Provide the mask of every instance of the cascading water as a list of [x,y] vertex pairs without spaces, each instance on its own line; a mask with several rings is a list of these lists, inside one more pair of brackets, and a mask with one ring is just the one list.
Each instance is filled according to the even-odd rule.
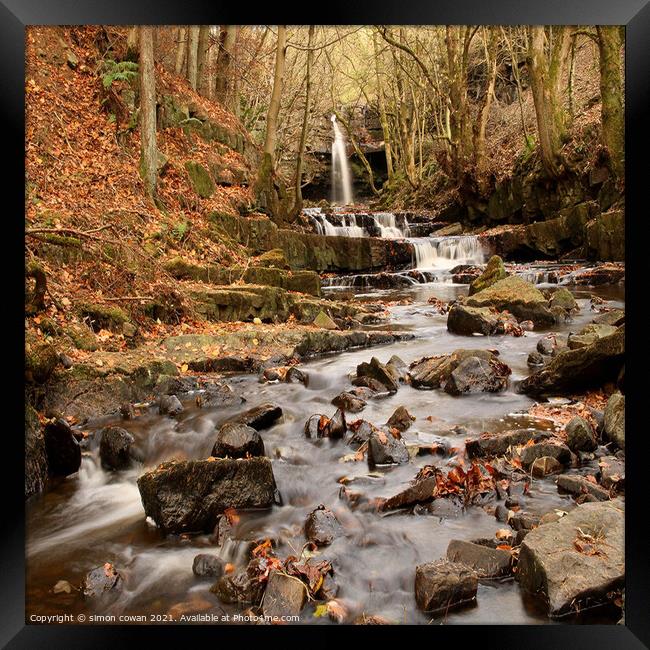
[[332,202],[344,205],[352,205],[353,199],[351,177],[347,158],[345,141],[342,133],[336,120],[336,116],[332,115],[331,119],[333,126],[334,134],[334,138],[332,146],[332,184],[333,198]]
[[484,263],[484,251],[477,236],[448,236],[439,237],[414,238],[410,240],[414,246],[415,268],[422,270],[429,270],[450,269],[460,264],[480,265]]

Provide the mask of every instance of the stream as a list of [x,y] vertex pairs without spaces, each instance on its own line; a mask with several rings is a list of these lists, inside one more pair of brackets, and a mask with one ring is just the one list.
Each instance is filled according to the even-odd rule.
[[[444,557],[450,539],[492,538],[503,525],[478,505],[461,512],[379,514],[351,508],[339,495],[343,476],[352,492],[362,492],[365,498],[389,497],[404,489],[425,464],[449,467],[454,457],[416,455],[408,464],[369,471],[366,461],[340,462],[352,450],[341,441],[306,439],[302,425],[313,413],[334,414],[333,398],[349,386],[357,364],[376,356],[383,363],[396,354],[407,364],[423,356],[444,354],[459,348],[499,349],[500,358],[513,369],[507,391],[454,397],[440,390],[418,390],[404,384],[394,396],[370,400],[362,413],[348,416],[349,421],[362,418],[380,426],[402,404],[417,419],[404,435],[405,442],[446,440],[453,448],[481,432],[523,428],[549,429],[552,423],[522,414],[535,402],[516,392],[516,384],[530,373],[526,359],[546,330],[527,331],[524,336],[464,337],[448,333],[445,315],[438,315],[426,301],[432,296],[448,301],[468,293],[468,285],[452,283],[447,270],[460,263],[477,264],[486,261],[469,238],[445,238],[445,242],[425,237],[414,268],[434,274],[397,289],[379,290],[346,282],[325,290],[334,296],[342,287],[362,300],[413,301],[389,307],[390,320],[378,328],[411,331],[415,339],[306,361],[300,367],[308,376],[308,384],[261,384],[255,375],[228,376],[227,382],[247,400],[242,407],[201,409],[186,401],[184,412],[175,419],[158,415],[154,407],[133,421],[105,418],[85,425],[84,430],[98,430],[110,423],[124,427],[134,435],[146,470],[169,458],[194,459],[209,457],[220,423],[240,411],[269,401],[281,406],[285,415],[275,426],[261,432],[283,503],[265,512],[241,513],[234,539],[217,548],[207,536],[164,536],[145,518],[136,481],[143,468],[111,473],[101,469],[95,440],[85,449],[81,470],[27,503],[27,616],[66,613],[131,614],[167,614],[177,603],[189,603],[192,611],[236,612],[237,606],[223,605],[209,590],[213,580],[192,575],[192,559],[199,553],[211,552],[238,566],[244,566],[251,541],[273,540],[277,556],[299,555],[305,541],[303,528],[306,517],[320,503],[332,508],[347,532],[318,553],[333,562],[338,598],[358,613],[376,614],[399,623],[428,623],[432,618],[415,607],[413,584],[416,565]],[[480,582],[476,605],[444,615],[447,623],[550,623],[542,606],[533,598],[523,593],[515,580]],[[108,610],[73,594],[52,594],[52,586],[61,579],[77,586],[91,568],[111,561],[125,578],[125,588]],[[572,322],[552,328],[565,335],[592,321],[588,297],[595,293],[617,307],[623,307],[623,286],[578,287],[567,284],[582,309]],[[559,495],[553,477],[533,481],[523,508],[539,515],[555,508],[567,511],[575,506],[572,497]],[[379,218],[389,238],[406,235],[393,221]],[[302,611],[302,622],[329,624],[328,617],[314,618],[311,604]],[[360,236],[352,219],[339,227],[348,229],[347,236]]]

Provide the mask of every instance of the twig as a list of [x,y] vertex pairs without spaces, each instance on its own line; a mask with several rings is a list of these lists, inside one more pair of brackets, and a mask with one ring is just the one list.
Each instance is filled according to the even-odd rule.
[[149,300],[154,300],[154,297],[150,296],[124,296],[120,297],[112,297],[104,298],[104,300],[109,301],[126,301]]

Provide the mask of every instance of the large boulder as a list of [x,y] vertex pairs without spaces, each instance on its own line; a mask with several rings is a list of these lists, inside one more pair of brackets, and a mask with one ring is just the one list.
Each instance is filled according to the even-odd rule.
[[452,373],[465,359],[474,358],[486,361],[502,374],[510,374],[510,369],[499,361],[496,355],[486,350],[458,349],[450,354],[432,357],[424,357],[410,364],[409,373],[412,386],[416,388],[443,388],[450,379]]
[[40,492],[44,489],[47,479],[48,473],[46,449],[43,432],[36,412],[31,406],[25,405],[25,499]]
[[125,469],[131,466],[133,460],[132,449],[135,439],[133,435],[124,429],[119,427],[108,427],[102,430],[99,451],[102,466],[106,469],[113,470],[120,470]]
[[560,616],[606,602],[608,592],[623,586],[625,574],[624,529],[625,520],[623,501],[617,500],[599,503],[587,503],[579,506],[554,523],[548,523],[531,530],[522,542],[519,557],[517,577],[522,587],[530,592],[541,595],[547,600],[549,616]]
[[548,307],[548,301],[541,292],[532,284],[517,276],[510,276],[499,281],[466,299],[465,304],[474,307],[492,307],[500,311],[507,310],[520,321],[531,320],[537,328],[555,324],[555,317]]
[[577,334],[570,334],[568,338],[567,343],[569,349],[575,349],[588,346],[600,339],[615,333],[617,328],[612,325],[591,323],[582,328]]
[[244,424],[231,422],[223,425],[220,429],[211,456],[216,457],[244,458],[248,457],[263,456],[265,452],[264,443],[259,433],[254,429]]
[[559,353],[542,369],[526,378],[520,385],[521,392],[532,395],[566,392],[601,386],[607,382],[615,382],[624,363],[625,349],[625,325],[617,329],[615,333],[598,340],[591,345],[572,350],[566,350]]
[[163,531],[173,533],[203,531],[209,532],[213,530],[220,514],[229,508],[241,509],[268,508],[275,502],[276,486],[270,460],[266,456],[248,459],[225,459],[166,462],[139,477],[137,482],[146,515],[152,518]]
[[415,576],[415,597],[418,608],[426,612],[439,612],[471,603],[476,599],[478,584],[478,578],[476,573],[465,565],[444,560],[432,562],[417,566]]
[[618,391],[609,398],[605,409],[603,427],[606,437],[622,449],[625,450],[625,396]]
[[502,259],[498,255],[494,255],[490,259],[487,264],[485,269],[482,274],[471,282],[469,289],[469,296],[473,295],[491,286],[497,282],[507,277],[507,273]]
[[63,477],[74,473],[78,471],[81,464],[81,449],[70,427],[64,419],[58,419],[47,424],[44,430],[44,439],[47,458],[49,475]]

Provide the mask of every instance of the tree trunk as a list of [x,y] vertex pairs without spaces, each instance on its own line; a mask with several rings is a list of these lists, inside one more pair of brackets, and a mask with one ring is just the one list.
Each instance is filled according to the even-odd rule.
[[155,196],[157,179],[157,168],[158,158],[156,136],[156,110],[155,77],[153,43],[153,26],[140,26],[140,33],[140,120],[141,142],[141,173],[148,195]]
[[311,69],[313,65],[314,53],[312,48],[315,26],[310,24],[308,32],[307,54],[305,82],[305,102],[300,140],[296,160],[296,168],[294,182],[294,204],[291,212],[293,217],[297,216],[302,209],[302,169],[307,136],[311,103],[311,92],[312,88]]
[[231,25],[229,26],[223,26],[220,37],[220,45],[217,58],[216,85],[216,98],[225,106],[234,111],[238,107],[239,101],[238,93],[235,92],[236,83],[232,82],[230,71],[232,60],[232,56],[238,35],[239,30],[238,26]]
[[388,182],[391,181],[394,175],[391,145],[390,138],[391,140],[389,124],[386,113],[386,108],[383,87],[380,76],[379,63],[379,48],[377,38],[377,33],[373,31],[373,38],[374,58],[377,88],[378,104],[380,121],[384,140],[384,146],[387,169]]
[[179,27],[178,30],[175,61],[175,72],[179,75],[182,73],[187,47],[186,41],[187,37],[187,29],[184,27]]
[[280,25],[278,28],[273,88],[267,116],[266,133],[264,147],[264,154],[270,156],[273,167],[275,163],[275,153],[277,138],[277,125],[283,87],[285,69],[286,49],[286,26]]
[[600,77],[602,124],[602,144],[608,150],[610,170],[617,179],[623,179],[625,171],[624,161],[625,157],[624,146],[624,127],[623,86],[621,70],[621,51],[622,41],[620,28],[616,26],[597,26],[598,40],[600,59]]
[[545,51],[546,32],[544,26],[531,26],[530,31],[530,42],[528,62],[531,86],[535,107],[542,160],[544,168],[549,176],[556,177],[562,173],[563,164],[561,150],[566,134],[567,123],[563,100],[563,83],[570,43],[569,29],[564,26],[550,28],[554,41],[548,48],[548,55]]
[[200,25],[197,48],[197,82],[196,86],[197,90],[201,95],[206,96],[208,95],[208,79],[207,68],[209,40],[209,31],[210,27],[207,25]]
[[198,50],[199,30],[199,26],[192,25],[189,28],[187,59],[187,77],[192,89],[197,90],[198,72]]
[[138,45],[139,35],[137,26],[133,26],[129,28],[127,35],[127,52],[125,57],[127,61],[138,61]]

